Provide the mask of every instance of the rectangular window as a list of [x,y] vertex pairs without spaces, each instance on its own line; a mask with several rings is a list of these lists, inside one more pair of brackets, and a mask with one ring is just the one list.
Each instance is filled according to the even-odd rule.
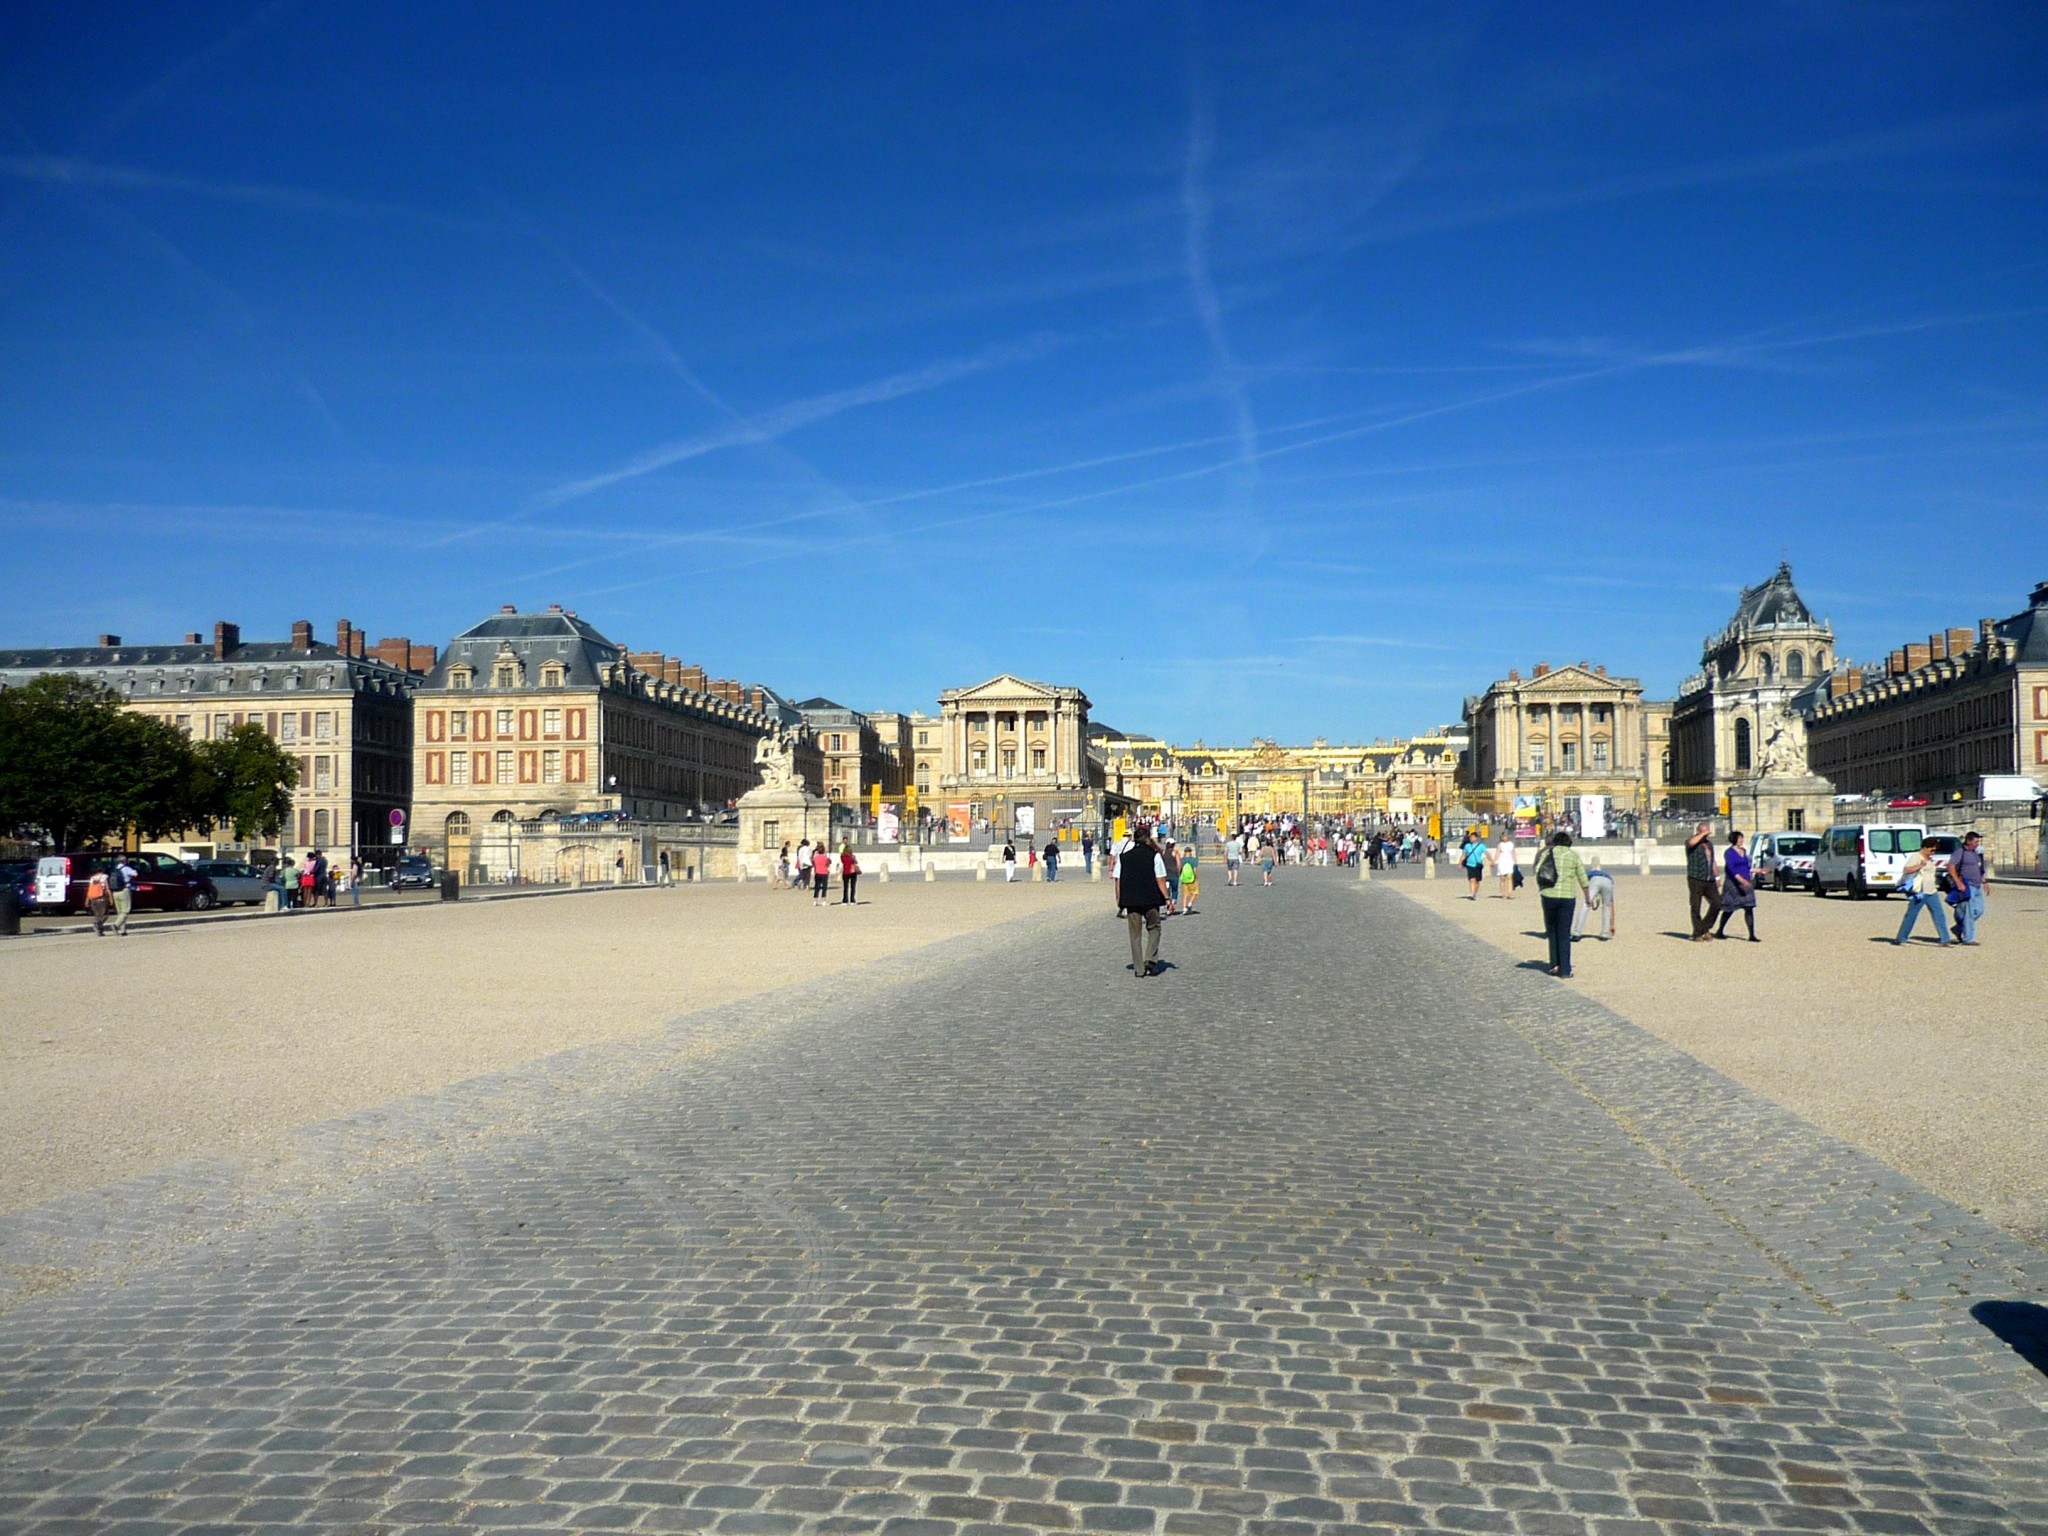
[[230,726],[230,718],[228,714],[217,714],[212,717],[213,725],[212,733],[215,740],[224,738],[228,733]]
[[542,713],[542,732],[545,737],[560,737],[562,730],[562,711],[559,707],[545,709]]
[[469,719],[468,712],[464,710],[454,710],[449,715],[449,733],[452,740],[467,740],[469,733]]
[[1528,749],[1529,771],[1535,774],[1547,773],[1547,748],[1541,744],[1531,744]]
[[972,767],[974,772],[979,773],[985,772],[987,768],[987,754],[984,748],[976,748],[972,754]]
[[[1804,813],[1802,809],[1791,809],[1786,812],[1788,830],[1799,831],[1804,829]],[[1810,849],[1800,850],[1810,852]]]
[[1610,744],[1603,740],[1596,740],[1591,745],[1591,766],[1597,771],[1607,770],[1610,766]]
[[1578,743],[1568,740],[1560,743],[1560,772],[1571,773],[1577,771],[1578,761]]
[[929,731],[921,729],[916,734],[916,744],[921,747],[929,745]]
[[1001,758],[1003,775],[1006,779],[1015,777],[1017,765],[1017,752],[1013,749],[1007,748],[1002,751]]
[[299,736],[299,716],[293,712],[286,712],[280,717],[278,740],[284,743],[295,743]]
[[497,752],[494,768],[496,781],[501,784],[509,784],[514,782],[514,752],[507,750]]
[[323,793],[330,791],[332,787],[332,759],[324,755],[314,758],[313,788],[316,792]]
[[456,787],[466,787],[470,782],[470,754],[466,752],[454,752],[450,759],[450,785]]
[[1034,748],[1031,752],[1031,765],[1033,773],[1043,773],[1046,767],[1046,753],[1044,749]]
[[509,709],[501,709],[496,712],[495,731],[498,739],[511,739],[514,734],[513,711]]
[[542,782],[548,784],[558,784],[562,782],[562,752],[558,749],[544,749],[541,755],[541,774]]
[[334,733],[334,715],[330,712],[320,712],[315,715],[314,724],[314,740],[321,742],[332,741]]

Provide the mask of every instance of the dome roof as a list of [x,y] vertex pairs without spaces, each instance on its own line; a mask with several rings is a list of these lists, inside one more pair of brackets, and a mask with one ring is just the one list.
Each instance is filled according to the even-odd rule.
[[1743,590],[1735,619],[1736,627],[1744,629],[1779,627],[1813,626],[1815,620],[1795,589],[1789,564],[1781,562],[1777,571],[1764,584]]

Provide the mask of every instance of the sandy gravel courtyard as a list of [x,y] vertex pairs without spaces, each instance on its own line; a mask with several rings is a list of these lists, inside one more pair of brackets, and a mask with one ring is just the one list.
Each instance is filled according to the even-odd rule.
[[[1741,941],[1739,916],[1727,942],[1690,943],[1684,883],[1674,875],[1642,875],[1617,873],[1619,929],[1613,941],[1581,940],[1569,985],[1701,1060],[2036,1244],[2048,1246],[2048,937],[2048,888],[1994,884],[1977,949],[1936,947],[1923,917],[1914,943],[1890,947],[1904,908],[1900,900],[1817,899],[1808,892],[1759,893],[1758,945]],[[1540,961],[1546,952],[1533,886],[1511,901],[1496,899],[1489,880],[1478,902],[1468,902],[1463,878],[1420,879],[1406,872],[1386,883],[1523,961]]]
[[814,909],[807,896],[760,885],[698,885],[299,916],[137,931],[124,940],[65,934],[0,944],[0,1082],[0,1212],[193,1158],[252,1156],[295,1128],[574,1047],[654,1029],[686,1013],[858,967],[863,963],[1089,898],[1107,902],[1106,886],[1086,883],[877,882],[867,879],[859,906]]

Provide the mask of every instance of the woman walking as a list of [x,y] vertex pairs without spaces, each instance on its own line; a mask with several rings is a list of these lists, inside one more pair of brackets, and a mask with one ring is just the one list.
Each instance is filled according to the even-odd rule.
[[841,904],[857,904],[855,892],[860,871],[857,859],[848,840],[843,842],[839,857],[841,878]]
[[1269,835],[1260,845],[1260,860],[1263,886],[1272,887],[1275,862],[1275,849]]
[[1722,910],[1715,938],[1726,939],[1730,919],[1737,910],[1742,912],[1747,927],[1749,942],[1759,942],[1755,929],[1754,915],[1756,900],[1752,862],[1747,854],[1742,831],[1731,831],[1723,859]]
[[1536,865],[1536,881],[1540,895],[1549,952],[1548,974],[1567,980],[1572,976],[1572,922],[1580,897],[1589,889],[1585,869],[1574,849],[1569,831],[1557,830]]
[[811,859],[812,887],[814,907],[821,907],[828,902],[828,890],[832,861],[827,843],[822,837],[812,848]]
[[1493,856],[1494,869],[1499,882],[1497,893],[1498,899],[1513,899],[1516,869],[1516,852],[1510,831],[1503,830]]

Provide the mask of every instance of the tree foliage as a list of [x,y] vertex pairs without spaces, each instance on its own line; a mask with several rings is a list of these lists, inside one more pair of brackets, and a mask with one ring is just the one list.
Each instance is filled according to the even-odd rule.
[[221,819],[270,834],[281,824],[297,774],[295,762],[278,751],[259,726],[243,726],[223,740],[196,746],[171,723],[125,709],[118,694],[84,678],[50,673],[16,689],[0,690],[0,831],[44,837],[64,848],[105,842],[132,825],[141,837],[162,837]]
[[283,751],[260,725],[246,723],[232,728],[226,736],[195,746],[199,779],[199,819],[231,824],[238,840],[275,837],[291,814],[291,790],[299,779],[296,759]]

